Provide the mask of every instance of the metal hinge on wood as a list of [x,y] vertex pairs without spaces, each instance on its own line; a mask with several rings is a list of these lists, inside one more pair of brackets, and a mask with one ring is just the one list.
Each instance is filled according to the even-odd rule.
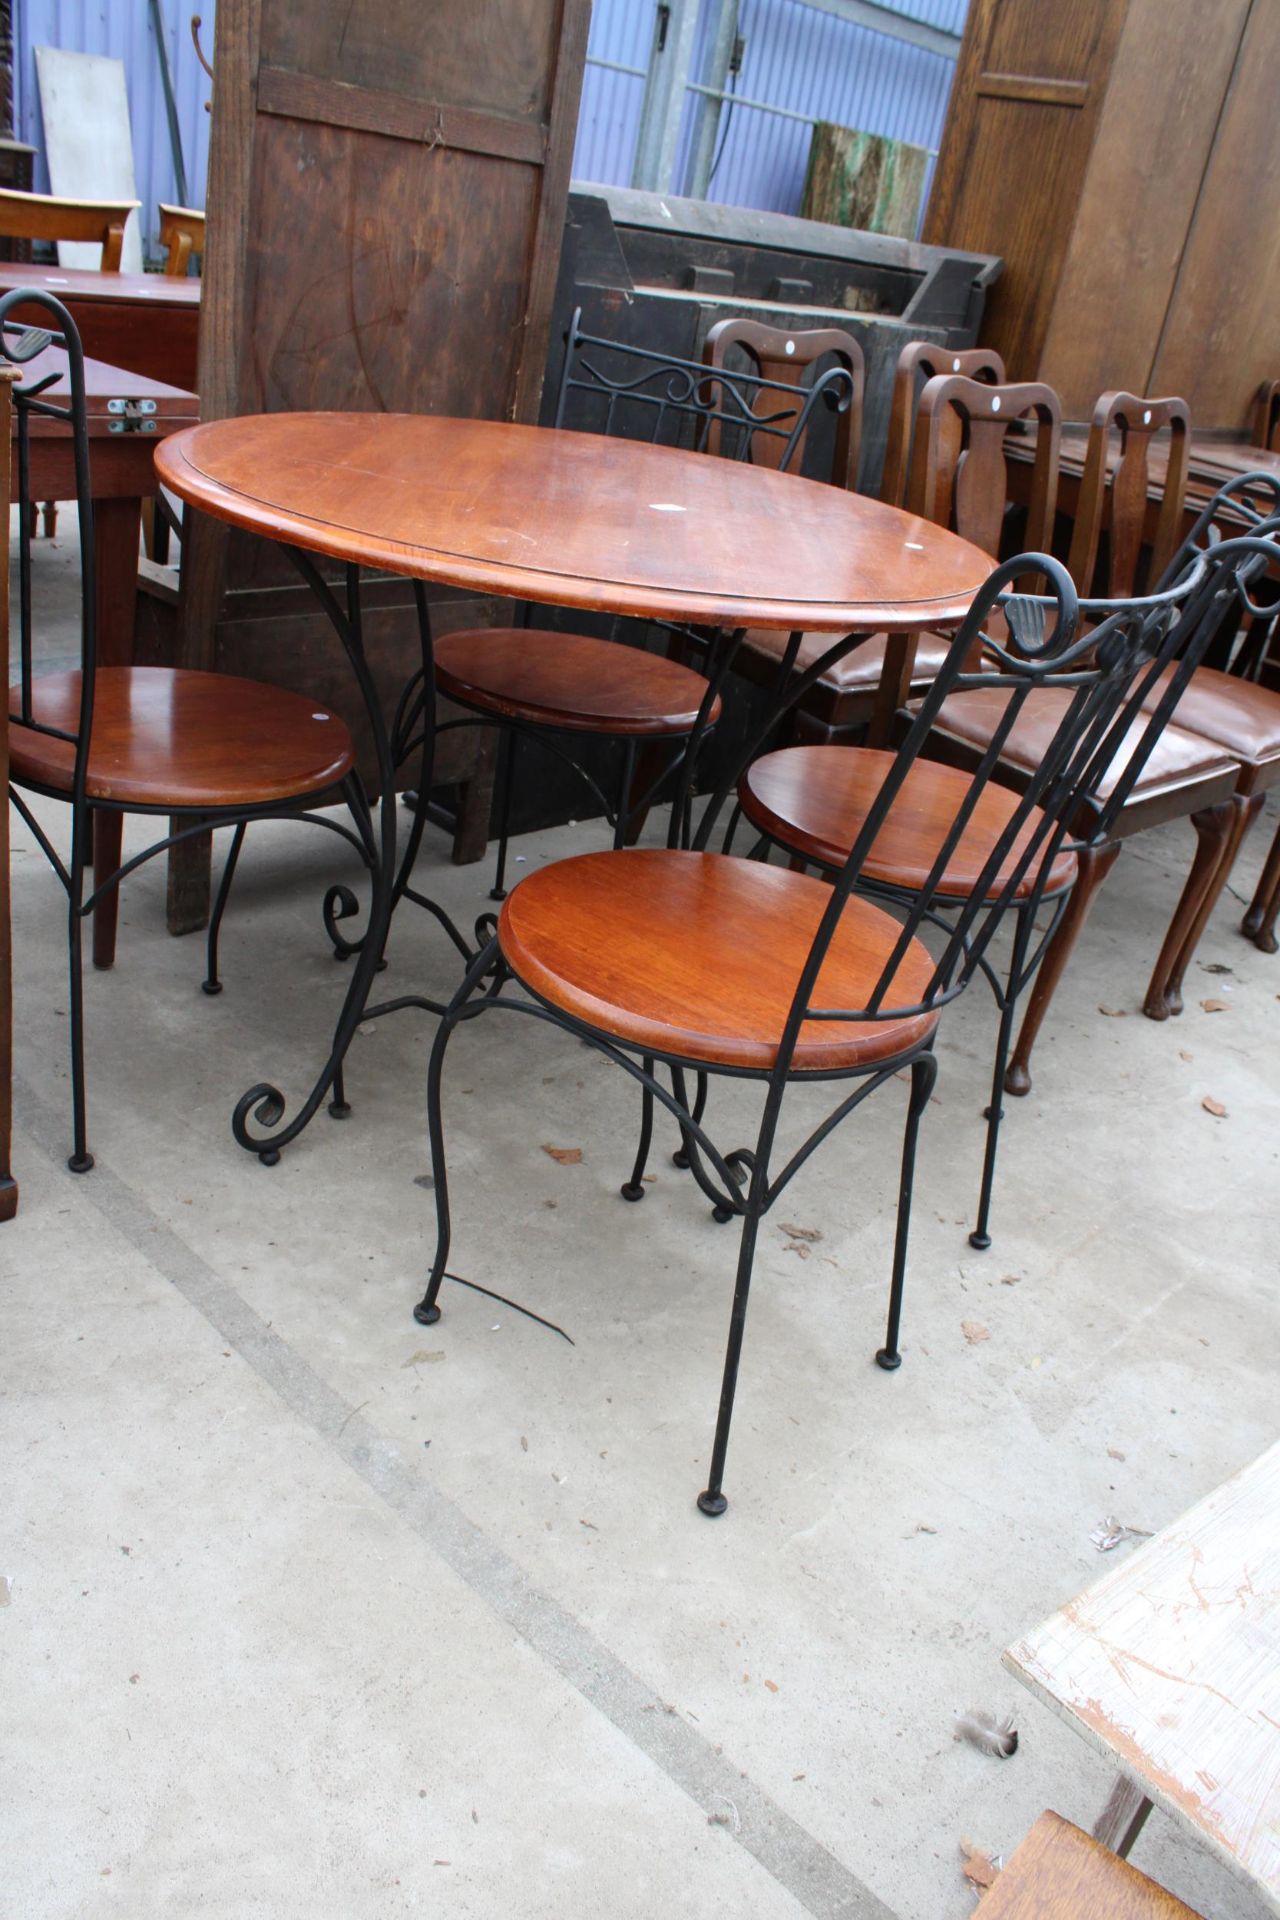
[[107,411],[110,416],[109,433],[156,433],[156,403],[154,399],[136,399],[114,398],[107,401]]

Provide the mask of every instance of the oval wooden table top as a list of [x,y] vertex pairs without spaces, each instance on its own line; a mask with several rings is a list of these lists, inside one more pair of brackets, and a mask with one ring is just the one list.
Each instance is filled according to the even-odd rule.
[[185,501],[239,527],[328,556],[442,583],[545,603],[727,627],[750,626],[832,632],[886,628],[904,632],[957,623],[994,565],[990,557],[945,529],[861,495],[760,467],[616,438],[500,422],[386,414],[281,414],[210,422],[177,434],[155,449],[158,478]]

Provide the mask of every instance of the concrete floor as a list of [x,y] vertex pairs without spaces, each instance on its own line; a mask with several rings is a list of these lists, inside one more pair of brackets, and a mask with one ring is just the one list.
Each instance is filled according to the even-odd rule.
[[[1239,938],[1239,901],[1225,897],[1200,949],[1183,1019],[1159,1027],[1140,1017],[1140,994],[1192,842],[1176,827],[1127,849],[1101,897],[1038,1051],[1033,1097],[1009,1107],[990,1253],[968,1248],[993,1020],[978,989],[943,1019],[938,1092],[922,1132],[901,1373],[878,1372],[904,1091],[882,1093],[803,1173],[762,1239],[721,1522],[698,1515],[725,1336],[734,1241],[662,1150],[644,1206],[621,1202],[638,1101],[604,1061],[534,1022],[486,1019],[456,1036],[447,1084],[458,1270],[565,1327],[574,1344],[483,1296],[449,1286],[437,1328],[414,1325],[433,1219],[422,1114],[430,1021],[403,1013],[356,1036],[345,1124],[322,1116],[273,1171],[244,1156],[228,1132],[234,1099],[261,1077],[302,1095],[345,984],[321,936],[320,895],[347,871],[333,837],[283,825],[252,830],[224,932],[224,995],[202,997],[199,943],[164,935],[162,862],[129,883],[115,972],[88,978],[92,1175],[69,1175],[63,923],[59,889],[19,824],[15,854],[18,1220],[2,1229],[5,1498],[0,1524],[3,1767],[0,1917],[319,1916],[854,1916],[957,1920],[973,1911],[959,1841],[1008,1853],[1046,1805],[1088,1826],[1111,1784],[1106,1765],[1002,1672],[1000,1649],[1114,1564],[1088,1538],[1103,1515],[1157,1529],[1275,1438],[1280,965]],[[1133,1858],[1212,1920],[1260,1920],[1262,1905],[1157,1812]],[[453,952],[424,915],[404,910],[383,985],[448,994]],[[451,869],[433,836],[418,877],[464,924],[484,907],[488,868]],[[952,1741],[953,1712],[972,1705],[1017,1712],[1019,1752],[1002,1763]],[[521,841],[529,865],[602,842],[596,826]],[[717,1091],[722,1135],[750,1138],[751,1089]],[[1234,880],[1247,893],[1277,821],[1268,810]],[[560,1165],[542,1147],[581,1147],[581,1163]],[[801,1090],[789,1125],[819,1110]]]

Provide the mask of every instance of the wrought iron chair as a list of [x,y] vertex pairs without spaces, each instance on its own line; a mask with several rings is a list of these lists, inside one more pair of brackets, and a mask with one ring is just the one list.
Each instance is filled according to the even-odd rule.
[[[934,1041],[942,1009],[967,986],[1005,912],[1024,896],[1036,903],[1065,884],[1075,859],[1072,832],[1081,800],[1108,766],[1161,657],[1173,600],[1114,610],[1090,639],[1077,637],[1077,597],[1065,569],[1047,556],[1031,554],[998,567],[978,596],[829,886],[808,875],[709,851],[741,769],[711,797],[690,848],[624,850],[575,857],[533,872],[503,903],[494,937],[471,966],[439,1026],[428,1071],[428,1112],[437,1217],[436,1247],[417,1321],[434,1325],[452,1237],[441,1086],[447,1048],[458,1025],[498,1010],[530,1015],[590,1044],[640,1084],[643,1107],[642,1143],[628,1188],[642,1179],[656,1103],[674,1115],[691,1173],[721,1219],[742,1222],[736,1281],[709,1479],[697,1503],[707,1516],[724,1512],[723,1477],[759,1222],[810,1156],[861,1101],[909,1068],[910,1083],[886,1337],[876,1357],[882,1369],[897,1369],[917,1130],[935,1079]],[[999,756],[999,739],[955,797],[919,886],[890,912],[860,894],[881,833],[913,778],[943,702],[969,688],[1000,691],[1011,729],[1027,700],[1051,679],[1064,696],[1060,722],[1027,787],[1009,805],[968,890],[958,902],[943,897],[942,886],[977,814]],[[764,1095],[754,1144],[722,1151],[690,1101],[689,1076],[724,1075],[756,1081]],[[796,1080],[831,1082],[838,1091],[832,1111],[780,1168],[774,1165],[775,1140],[787,1087]],[[743,758],[746,764],[830,662],[823,657],[789,690]],[[1033,600],[1012,591],[1028,578],[1048,583],[1048,597]],[[721,656],[712,685],[732,666],[732,647]]]
[[[897,479],[897,465],[908,458],[908,437],[900,426],[889,446],[891,504],[897,505],[905,485],[907,510],[950,528],[997,558],[1009,495],[1004,441],[1010,424],[1029,417],[1038,424],[1026,545],[1048,548],[1053,528],[1061,415],[1056,396],[1047,386],[982,383],[962,373],[931,376],[920,392],[909,448],[910,471],[904,482]],[[834,663],[815,686],[792,728],[798,739],[842,740],[866,730],[873,745],[885,745],[896,708],[911,692],[923,693],[948,654],[947,635],[896,636],[865,635],[856,647]],[[789,659],[792,672],[802,672],[829,647],[829,635],[790,636],[751,629],[743,653],[769,665],[775,675]],[[919,374],[933,365],[936,350],[914,342],[903,350],[895,385],[894,422],[913,398]],[[946,356],[948,366],[957,359],[979,371],[994,371],[999,357],[975,350]]]
[[[10,798],[48,859],[67,893],[73,1134],[72,1171],[87,1172],[94,1164],[87,1145],[81,931],[98,898],[153,855],[187,837],[224,824],[235,828],[209,927],[205,992],[219,992],[217,939],[246,824],[255,819],[282,817],[311,820],[349,841],[369,869],[374,865],[372,822],[354,767],[353,743],[344,721],[309,698],[251,680],[189,670],[103,665],[97,657],[93,516],[82,348],[72,317],[54,296],[22,289],[0,298],[0,357],[20,368],[56,347],[64,353],[71,397],[66,405],[44,396],[60,381],[60,368],[14,389],[18,499],[28,503],[32,422],[51,420],[70,430],[73,439],[81,570],[79,668],[41,674],[34,660],[29,513],[19,514],[19,681],[9,689]],[[94,815],[178,816],[171,830],[88,889]],[[71,849],[64,861],[23,794],[66,802],[71,810]],[[342,1107],[341,1060],[351,1032],[339,1030],[326,1074],[312,1096],[312,1111],[331,1084]],[[42,308],[51,322],[46,331],[8,320],[13,306]],[[342,797],[350,807],[356,830],[309,810]]]
[[[719,697],[709,698],[707,677],[681,660],[589,634],[539,631],[527,624],[458,631],[436,642],[437,690],[470,713],[503,729],[498,855],[492,898],[503,899],[517,741],[534,741],[571,765],[594,793],[621,846],[631,828],[670,784],[692,739],[701,740],[720,715]],[[861,356],[855,342],[821,353],[827,363],[806,387],[755,374],[709,373],[700,363],[656,356],[647,350],[586,334],[578,310],[571,321],[554,422],[784,468],[799,456],[821,409],[834,419],[837,449],[848,442],[861,397]],[[586,736],[621,742],[623,765],[613,800],[559,742]],[[710,637],[681,629],[681,651],[706,651]],[[663,748],[661,764],[648,751],[637,782],[637,749]]]

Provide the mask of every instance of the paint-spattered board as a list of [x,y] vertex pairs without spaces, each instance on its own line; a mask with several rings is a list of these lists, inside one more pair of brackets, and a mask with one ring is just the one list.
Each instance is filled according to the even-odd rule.
[[[137,198],[131,128],[123,61],[47,47],[34,48],[51,191],[55,196],[77,200],[127,200]],[[95,269],[100,266],[101,248],[96,243],[58,242],[60,266]],[[143,270],[139,219],[136,211],[130,214],[125,231],[121,271],[139,273]]]
[[1155,1804],[1182,1820],[1280,1914],[1280,1448],[1279,1444],[1127,1558],[1124,1563],[1003,1654],[1005,1666],[1120,1766]]

